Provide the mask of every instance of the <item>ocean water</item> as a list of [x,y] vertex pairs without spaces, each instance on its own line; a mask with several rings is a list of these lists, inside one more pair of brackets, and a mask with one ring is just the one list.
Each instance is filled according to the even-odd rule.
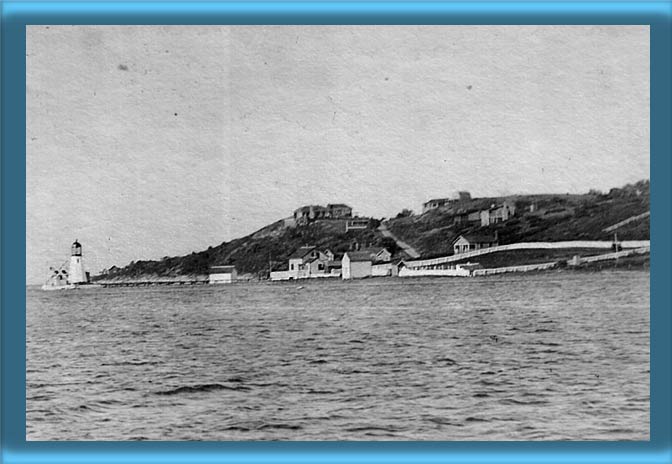
[[438,278],[238,284],[223,286],[119,288],[50,292],[27,289],[27,343],[26,438],[32,440],[649,440],[649,271],[611,271],[591,273],[562,272],[463,279]]

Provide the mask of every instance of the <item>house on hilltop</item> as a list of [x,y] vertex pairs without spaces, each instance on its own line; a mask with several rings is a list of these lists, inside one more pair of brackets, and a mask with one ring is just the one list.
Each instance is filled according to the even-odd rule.
[[461,235],[452,243],[454,254],[459,254],[486,248],[494,247],[499,245],[497,234],[493,235],[477,234],[464,234],[466,235]]
[[345,204],[327,204],[327,211],[328,217],[333,218],[347,218],[352,217],[352,207]]
[[325,207],[320,205],[311,205],[303,206],[295,210],[293,214],[293,218],[296,225],[305,225],[315,220],[328,219],[335,219],[348,218],[352,217],[352,209],[350,206],[343,204],[329,204]]
[[299,208],[294,211],[294,219],[296,223],[301,225],[306,224],[315,220],[328,218],[328,209],[322,206],[318,205],[307,205]]
[[471,200],[471,194],[467,191],[461,191],[457,193],[456,198],[445,198],[431,199],[423,204],[423,214],[434,209],[457,204],[462,202],[466,202]]
[[438,199],[431,199],[423,204],[423,213],[435,209],[445,206],[455,201],[454,199],[444,198]]

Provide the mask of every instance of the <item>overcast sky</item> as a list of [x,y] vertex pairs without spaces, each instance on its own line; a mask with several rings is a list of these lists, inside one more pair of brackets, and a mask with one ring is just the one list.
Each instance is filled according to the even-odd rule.
[[348,203],[360,214],[388,218],[406,207],[419,211],[423,201],[468,189],[474,197],[516,193],[577,192],[610,188],[649,177],[649,31],[647,26],[328,26],[192,26],[27,26],[27,282],[42,283],[49,265],[59,265],[68,258],[70,242],[79,238],[89,270],[198,251],[247,234],[289,214],[303,204]]

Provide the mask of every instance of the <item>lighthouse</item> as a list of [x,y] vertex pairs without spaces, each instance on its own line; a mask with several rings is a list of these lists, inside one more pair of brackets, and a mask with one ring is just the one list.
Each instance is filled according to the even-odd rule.
[[76,239],[71,248],[71,255],[69,269],[69,283],[74,284],[86,283],[87,279],[82,260],[82,246]]

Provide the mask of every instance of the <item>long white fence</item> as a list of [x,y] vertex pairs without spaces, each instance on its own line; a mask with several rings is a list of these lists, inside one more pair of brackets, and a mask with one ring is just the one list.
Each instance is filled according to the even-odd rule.
[[340,278],[341,276],[340,272],[338,273],[316,273],[312,274],[305,270],[301,270],[299,271],[274,271],[270,273],[270,280],[275,281],[297,280],[306,279],[334,278]]
[[400,277],[416,277],[431,276],[454,277],[468,277],[471,275],[469,270],[465,269],[410,269],[406,267],[400,269],[398,275]]
[[[417,268],[430,267],[462,260],[487,254],[504,251],[519,250],[542,249],[564,249],[581,248],[610,249],[613,245],[613,241],[562,241],[560,242],[524,242],[481,249],[433,259],[405,261],[405,265],[410,268]],[[651,246],[648,239],[643,241],[622,241],[618,244],[623,248],[639,248]]]
[[476,269],[472,271],[472,276],[481,276],[515,272],[527,272],[541,270],[546,270],[551,269],[557,266],[558,262],[549,262],[545,263],[542,263],[526,265],[495,268],[483,269]]

